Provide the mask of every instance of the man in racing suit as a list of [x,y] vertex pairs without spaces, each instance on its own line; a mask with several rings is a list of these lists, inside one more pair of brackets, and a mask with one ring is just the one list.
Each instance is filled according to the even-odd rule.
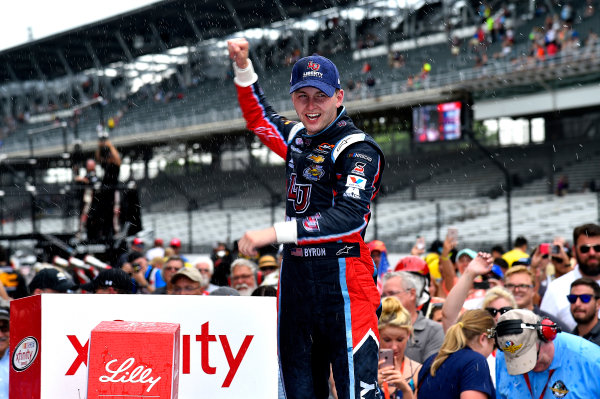
[[256,248],[273,243],[284,243],[284,257],[280,275],[278,298],[278,342],[280,365],[287,398],[327,398],[330,364],[338,395],[340,399],[378,398],[380,392],[377,386],[378,346],[377,311],[380,301],[375,281],[376,271],[368,249],[363,239],[370,216],[370,202],[378,192],[384,166],[383,153],[374,140],[355,126],[342,105],[343,97],[337,69],[329,59],[315,55],[301,59],[293,66],[290,94],[301,123],[288,120],[276,114],[266,101],[248,57],[248,43],[244,38],[228,41],[229,55],[234,61],[235,80],[239,103],[248,127],[272,150],[286,160],[287,191],[286,220],[264,230],[248,231],[238,243],[240,251],[247,255],[256,255]]

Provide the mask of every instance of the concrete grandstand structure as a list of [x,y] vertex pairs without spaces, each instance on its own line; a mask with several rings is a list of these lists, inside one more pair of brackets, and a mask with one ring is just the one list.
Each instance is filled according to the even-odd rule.
[[[505,177],[493,162],[501,163],[511,173],[513,235],[522,234],[539,243],[556,235],[569,236],[575,224],[599,220],[599,202],[595,193],[554,197],[555,184],[561,174],[569,177],[571,191],[579,192],[597,178],[600,166],[600,43],[586,40],[600,25],[600,14],[582,18],[583,1],[574,2],[578,14],[569,32],[578,31],[579,46],[540,59],[531,55],[531,34],[559,9],[536,12],[540,2],[510,2],[510,20],[514,38],[510,50],[504,56],[502,40],[472,44],[481,22],[476,1],[466,2],[459,10],[447,1],[416,2],[412,9],[393,8],[376,1],[335,1],[300,9],[286,0],[261,3],[201,2],[170,0],[48,38],[0,52],[0,62],[7,66],[0,75],[0,96],[4,117],[0,167],[3,190],[3,237],[31,233],[29,195],[24,187],[36,182],[35,192],[60,194],[71,177],[50,181],[46,171],[70,167],[69,153],[76,138],[88,157],[97,144],[97,125],[112,118],[118,122],[110,136],[133,171],[125,179],[138,181],[145,229],[165,237],[181,237],[193,251],[204,250],[217,241],[235,241],[247,228],[260,228],[283,218],[285,190],[280,164],[262,156],[264,149],[245,131],[222,45],[227,38],[253,28],[279,30],[278,40],[256,39],[252,46],[260,46],[254,57],[273,107],[289,118],[295,117],[286,90],[290,66],[273,64],[268,54],[288,54],[281,48],[324,52],[339,66],[351,116],[385,148],[388,162],[383,191],[366,238],[380,238],[397,250],[408,250],[418,233],[430,241],[444,234],[446,225],[457,225],[461,241],[475,245],[507,244]],[[525,144],[501,145],[499,135],[475,131],[491,152],[495,162],[468,141],[416,145],[410,138],[411,106],[466,99],[472,107],[475,123],[503,118],[524,119],[529,127]],[[52,233],[76,230],[78,220],[55,199],[39,200],[33,218],[39,220],[39,232]],[[159,78],[134,92],[128,75],[137,62],[160,64],[159,60],[143,58],[156,54],[169,57],[155,73]],[[546,133],[540,141],[531,140],[531,120],[542,117]],[[59,128],[37,133],[58,119],[66,122],[67,147]],[[376,85],[351,88],[349,83],[364,81],[368,73]],[[354,8],[366,10],[360,21],[345,16]],[[321,28],[311,31],[301,27],[304,20],[316,20]],[[425,62],[432,67],[415,85],[411,78],[420,75]],[[492,2],[492,15],[500,15],[501,2]],[[397,56],[404,61],[401,67],[391,66],[390,59]],[[73,94],[63,109],[61,99],[67,94]],[[8,121],[26,113],[28,117],[15,122]],[[107,69],[117,74],[106,81]],[[41,105],[37,114],[31,104]],[[103,96],[99,105],[93,99]]]

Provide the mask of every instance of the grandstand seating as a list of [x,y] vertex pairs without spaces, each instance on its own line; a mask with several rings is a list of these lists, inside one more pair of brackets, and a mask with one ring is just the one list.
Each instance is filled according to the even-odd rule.
[[[463,143],[441,152],[427,151],[411,154],[388,154],[382,195],[373,208],[373,221],[367,233],[367,240],[376,237],[385,240],[391,250],[408,251],[418,233],[429,241],[445,233],[447,225],[458,226],[461,245],[477,247],[494,243],[506,243],[506,222],[505,177],[492,161],[477,149]],[[284,169],[279,166],[256,166],[255,171],[271,188],[266,190],[259,181],[245,175],[202,168],[187,176],[162,172],[155,178],[138,182],[143,209],[144,228],[166,237],[180,237],[185,243],[191,230],[194,245],[204,248],[219,240],[229,241],[240,237],[245,230],[266,227],[274,220],[284,220]],[[600,141],[560,142],[560,147],[544,144],[492,148],[494,158],[508,169],[514,184],[512,211],[513,235],[522,234],[534,242],[549,240],[555,235],[570,237],[573,226],[590,221],[598,221],[598,196],[579,193],[587,182],[596,179],[600,170]],[[111,100],[103,110],[105,118],[124,110],[124,114],[112,134],[114,138],[164,129],[227,121],[241,117],[233,84],[224,77],[220,79],[206,79],[197,86],[180,90],[183,98],[165,102],[140,94],[123,101]],[[468,31],[475,31],[473,25],[465,30],[459,56],[452,56],[445,32],[442,39],[401,52],[405,61],[404,68],[390,69],[387,53],[361,58],[359,53],[342,52],[330,56],[338,66],[345,86],[349,80],[363,81],[362,64],[367,60],[376,79],[379,93],[389,94],[389,86],[396,95],[406,89],[406,77],[419,74],[425,61],[432,64],[431,78],[444,76],[455,82],[460,80],[459,71],[473,72],[475,57],[468,47]],[[289,67],[271,66],[261,76],[261,83],[274,107],[279,110],[290,110],[289,96],[285,90],[289,77]],[[59,208],[51,199],[40,201],[38,211],[40,232],[76,231],[77,217],[58,217]],[[27,214],[30,204],[25,197],[4,207],[14,218],[3,225],[3,233],[22,234],[31,232],[31,223]],[[528,20],[516,18],[514,56],[525,54],[529,48],[529,34],[534,26],[543,25],[545,15]],[[79,136],[85,141],[95,141],[99,110],[94,107],[82,111],[78,126]],[[25,126],[6,140],[3,147],[7,152],[28,149],[28,142],[22,139],[27,130],[46,125],[40,123]],[[35,148],[62,144],[61,134],[53,131],[36,135],[33,139]],[[575,27],[582,37],[600,25],[600,12],[592,18],[577,20]],[[552,196],[553,184],[562,174],[569,177],[571,193],[562,198]],[[493,43],[487,51],[493,64],[492,54],[500,52],[500,43]],[[281,198],[273,210],[271,191]],[[431,23],[439,22],[439,18],[432,14]],[[48,187],[48,191],[57,191],[60,187]],[[575,5],[580,8],[584,3],[578,0]]]
[[[506,202],[505,198],[491,199],[481,198],[432,201],[408,201],[396,196],[389,196],[382,199],[374,206],[372,220],[366,235],[367,240],[374,239],[376,230],[378,238],[384,240],[390,251],[408,251],[414,243],[416,235],[422,235],[429,243],[440,236],[443,240],[447,226],[452,225],[458,227],[460,246],[482,248],[497,243],[506,245]],[[190,221],[195,250],[207,250],[217,241],[232,241],[241,237],[246,230],[263,228],[271,225],[271,210],[266,207],[245,206],[237,208],[166,212],[143,212],[144,229],[164,238],[178,237],[184,242],[188,241]],[[574,226],[588,222],[597,222],[600,217],[598,195],[594,193],[581,193],[559,197],[551,195],[542,195],[514,198],[512,204],[512,236],[524,235],[533,243],[547,242],[557,235],[570,239]],[[55,233],[67,227],[75,231],[77,226],[76,218],[45,217],[39,220],[39,230],[43,233]],[[3,227],[3,233],[24,234],[31,232],[30,220],[23,219],[15,222],[7,222]],[[274,210],[275,221],[284,220],[284,211],[281,205]],[[440,211],[438,219],[437,205]]]
[[[113,133],[116,137],[172,128],[233,119],[240,117],[239,109],[233,100],[235,95],[233,86],[229,80],[205,79],[198,86],[182,90],[183,100],[174,100],[167,103],[157,102],[152,98],[132,102]],[[456,57],[451,55],[449,43],[442,37],[442,42],[429,43],[424,40],[419,41],[417,48],[401,52],[406,63],[403,68],[393,69],[388,66],[387,52],[379,56],[369,56],[367,60],[372,66],[371,74],[375,77],[381,90],[391,87],[399,87],[401,91],[406,89],[405,83],[408,76],[419,74],[425,60],[432,65],[431,80],[443,75],[473,68],[475,55],[470,52],[467,38],[462,41],[460,56]],[[273,66],[268,69],[267,73],[261,74],[263,86],[270,99],[279,110],[290,109],[289,98],[285,91],[276,89],[285,86],[289,78],[289,67],[281,67]],[[521,18],[528,6],[516,1],[517,12],[514,18],[515,38],[516,43],[513,52],[517,57],[528,52],[529,33],[534,27],[543,25],[545,15],[541,15],[529,20]],[[330,56],[339,66],[344,85],[351,79],[357,82],[365,79],[365,75],[360,72],[364,60],[360,58],[353,60],[347,52]],[[98,120],[98,112],[95,108],[82,111],[78,128],[80,137],[85,140],[95,140],[95,130]],[[5,140],[4,147],[7,151],[27,150],[27,143],[21,136],[33,126],[25,126]],[[590,29],[596,29],[600,24],[600,13],[596,13],[591,19],[576,18],[575,28],[583,40]],[[51,144],[58,145],[62,142],[59,134],[45,133],[34,138],[35,146],[46,147]],[[126,106],[129,101],[113,101],[108,104],[103,114],[108,116],[116,114],[117,110]],[[442,31],[438,15],[426,15],[421,24],[433,24],[433,30]],[[500,52],[500,43],[494,43],[488,48],[487,53],[492,64],[494,53]],[[578,1],[573,3],[580,16],[585,2]],[[452,80],[460,80],[459,76],[453,76]],[[224,60],[218,60],[219,65]]]

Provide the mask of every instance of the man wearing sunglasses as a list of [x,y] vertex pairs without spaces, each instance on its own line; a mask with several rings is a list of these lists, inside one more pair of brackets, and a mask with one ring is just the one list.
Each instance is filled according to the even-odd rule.
[[570,310],[573,317],[577,323],[577,327],[571,332],[575,335],[578,335],[600,346],[600,325],[598,315],[600,308],[600,285],[591,279],[585,277],[575,280],[571,285],[571,290],[567,298],[570,304]]
[[575,228],[573,234],[573,251],[578,264],[573,270],[559,278],[552,281],[548,287],[540,306],[541,310],[554,316],[553,320],[558,319],[568,326],[570,332],[576,327],[576,322],[571,313],[570,306],[567,296],[570,293],[571,285],[574,281],[582,277],[587,277],[600,283],[600,226],[596,224],[585,224]]

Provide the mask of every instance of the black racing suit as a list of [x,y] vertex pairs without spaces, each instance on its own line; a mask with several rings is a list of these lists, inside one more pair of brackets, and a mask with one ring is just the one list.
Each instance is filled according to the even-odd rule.
[[380,397],[377,386],[378,346],[377,311],[380,301],[375,281],[376,270],[363,239],[370,216],[370,202],[376,195],[380,186],[384,163],[382,151],[374,140],[355,126],[343,107],[339,107],[337,117],[331,125],[317,134],[308,135],[302,124],[278,116],[266,101],[257,79],[248,86],[236,85],[241,108],[248,126],[269,148],[286,160],[287,191],[286,220],[296,223],[297,242],[285,243],[278,292],[278,329],[280,366],[287,398],[328,398],[328,380],[331,365],[339,399]]

